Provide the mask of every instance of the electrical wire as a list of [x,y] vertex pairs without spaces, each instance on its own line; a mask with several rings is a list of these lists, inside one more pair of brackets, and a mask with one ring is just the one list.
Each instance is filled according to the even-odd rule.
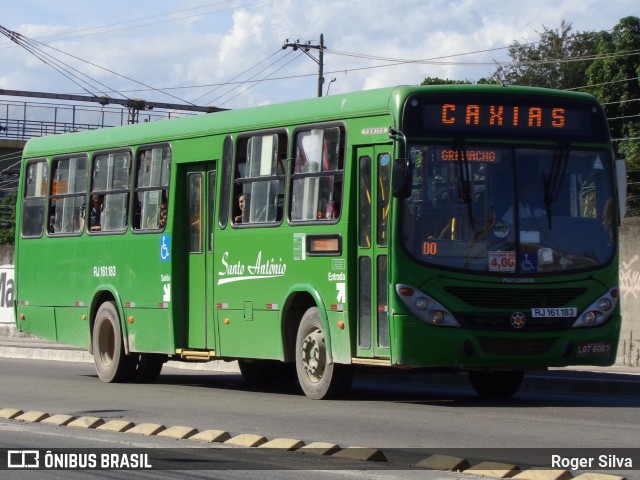
[[[138,25],[122,28],[80,35],[73,35],[76,33],[123,25],[161,17],[174,15],[178,13],[205,8],[221,4],[232,2],[236,0],[224,0],[226,1],[214,2],[215,3],[155,15],[99,26],[55,34],[37,37],[38,40],[48,40],[52,41],[59,40],[65,40],[105,34],[114,33],[130,29],[154,26],[165,23],[170,23],[222,12],[242,8],[257,6],[272,2],[274,0],[264,0],[252,3],[247,3],[240,5],[213,11],[193,15],[171,18],[166,20]],[[10,43],[4,45],[0,45],[0,49],[11,47]]]

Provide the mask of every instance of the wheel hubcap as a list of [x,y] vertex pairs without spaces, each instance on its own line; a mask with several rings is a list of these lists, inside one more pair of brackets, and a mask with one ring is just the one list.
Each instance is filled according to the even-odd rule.
[[314,382],[318,382],[321,380],[324,373],[326,362],[326,350],[324,346],[324,339],[321,331],[316,329],[308,334],[302,342],[302,362],[304,369],[309,377]]

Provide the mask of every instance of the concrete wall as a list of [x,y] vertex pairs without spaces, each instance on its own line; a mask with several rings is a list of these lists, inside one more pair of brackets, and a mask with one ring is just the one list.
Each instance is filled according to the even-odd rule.
[[[621,252],[620,273],[621,299],[623,322],[616,364],[640,369],[640,217],[625,219],[621,231]],[[13,312],[11,305],[13,298],[13,247],[0,247],[0,297],[0,333],[13,330]]]
[[623,320],[616,364],[634,367],[640,369],[640,217],[627,218],[623,223],[621,231],[620,258],[620,278],[622,314]]

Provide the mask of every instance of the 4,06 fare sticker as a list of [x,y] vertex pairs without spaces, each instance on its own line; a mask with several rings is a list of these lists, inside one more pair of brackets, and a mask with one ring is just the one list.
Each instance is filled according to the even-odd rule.
[[516,260],[516,256],[515,252],[511,251],[504,252],[500,251],[489,251],[489,271],[500,272],[515,272]]

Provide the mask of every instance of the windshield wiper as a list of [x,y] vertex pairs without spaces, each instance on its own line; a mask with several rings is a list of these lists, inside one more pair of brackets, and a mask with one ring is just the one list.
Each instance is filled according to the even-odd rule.
[[561,144],[555,153],[550,174],[543,172],[544,186],[544,203],[545,201],[549,230],[552,226],[552,203],[557,201],[568,164],[570,149],[568,144]]
[[459,193],[461,202],[466,203],[470,223],[472,230],[474,227],[474,223],[472,202],[473,200],[471,173],[471,168],[468,159],[464,140],[460,139],[455,139],[453,143],[453,148],[456,154],[459,176]]

